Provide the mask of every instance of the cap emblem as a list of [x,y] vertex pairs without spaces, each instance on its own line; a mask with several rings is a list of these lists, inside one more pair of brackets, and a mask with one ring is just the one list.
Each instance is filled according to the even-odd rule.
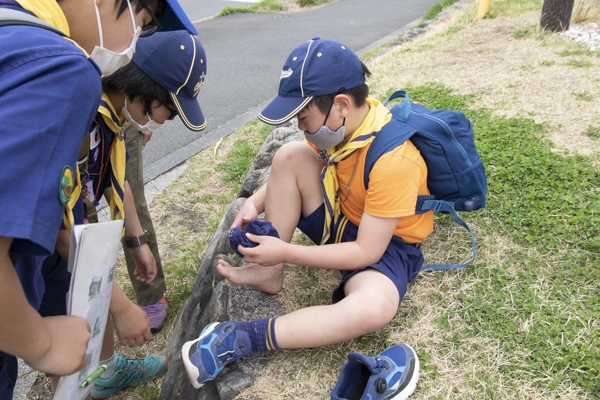
[[206,76],[205,72],[203,72],[198,82],[195,86],[194,89],[194,93],[193,97],[195,97],[198,95],[201,88],[204,82]]
[[286,69],[288,70],[283,70],[281,71],[280,80],[287,78],[288,78],[293,74],[293,70],[290,68]]

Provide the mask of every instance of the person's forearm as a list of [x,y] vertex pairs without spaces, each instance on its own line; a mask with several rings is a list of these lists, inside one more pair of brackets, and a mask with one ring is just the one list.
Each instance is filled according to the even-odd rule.
[[125,180],[124,191],[124,199],[125,221],[125,226],[126,236],[141,236],[144,232],[138,217],[136,208],[135,204],[129,183]]
[[56,249],[59,254],[64,261],[68,262],[69,253],[70,239],[70,232],[66,229],[61,229],[58,234],[56,244]]
[[258,189],[254,194],[246,200],[252,202],[258,213],[259,214],[265,211],[265,201],[266,195],[267,183],[266,183]]
[[335,270],[354,270],[376,262],[381,258],[381,256],[361,247],[356,241],[316,246],[309,246],[289,244],[286,253],[286,262],[291,264],[300,265],[316,268]]
[[113,284],[109,308],[109,312],[114,315],[124,312],[131,304],[131,302],[117,283],[113,280]]
[[28,361],[34,362],[42,358],[48,353],[51,343],[49,334],[41,316],[31,307],[26,298],[20,282],[9,256],[9,250],[12,238],[0,237],[0,304],[3,304],[0,308],[0,350]]

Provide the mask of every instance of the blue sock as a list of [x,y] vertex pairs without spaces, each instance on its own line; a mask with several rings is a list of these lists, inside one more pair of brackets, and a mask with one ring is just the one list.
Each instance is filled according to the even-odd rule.
[[247,332],[252,345],[252,350],[259,352],[265,352],[269,350],[280,350],[276,340],[274,327],[276,318],[267,319],[266,317],[262,319],[258,319],[248,322],[236,322],[236,328]]

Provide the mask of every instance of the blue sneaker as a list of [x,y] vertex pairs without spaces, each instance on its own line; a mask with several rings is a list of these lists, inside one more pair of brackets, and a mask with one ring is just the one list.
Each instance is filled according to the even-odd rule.
[[103,399],[112,395],[127,387],[143,385],[148,383],[162,375],[167,368],[168,362],[164,356],[149,356],[143,359],[129,359],[117,353],[117,360],[115,372],[111,377],[106,379],[99,377],[94,381],[94,386],[91,393],[93,398],[98,399]]
[[348,362],[343,366],[337,383],[331,394],[331,400],[386,400],[390,399],[401,400],[407,399],[415,390],[419,375],[419,361],[417,355],[409,345],[399,344],[391,347],[374,357],[370,357],[354,352],[348,353]]
[[197,389],[203,386],[205,382],[214,379],[219,372],[228,364],[248,354],[251,349],[251,344],[249,336],[245,331],[237,330],[234,322],[227,321],[221,323],[217,322],[207,325],[202,331],[199,338],[185,343],[182,348],[182,359],[189,378],[193,386]]

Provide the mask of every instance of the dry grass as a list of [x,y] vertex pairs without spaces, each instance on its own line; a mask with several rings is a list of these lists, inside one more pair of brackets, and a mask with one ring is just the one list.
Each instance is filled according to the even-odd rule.
[[[559,147],[585,155],[597,154],[600,149],[600,141],[590,139],[585,133],[589,126],[600,127],[600,114],[597,109],[600,99],[600,58],[597,53],[566,56],[558,55],[578,51],[585,53],[584,48],[576,46],[559,35],[549,35],[539,32],[536,27],[539,22],[539,11],[535,10],[515,17],[503,17],[481,20],[475,23],[468,21],[463,14],[457,13],[446,22],[435,27],[435,32],[422,39],[396,48],[381,57],[374,59],[369,65],[375,73],[374,85],[377,93],[392,87],[400,88],[407,84],[418,85],[430,82],[438,82],[452,88],[459,94],[474,94],[478,97],[474,105],[492,109],[497,116],[511,117],[518,116],[534,118],[535,122],[549,124],[548,138]],[[518,40],[512,35],[520,29],[532,29],[532,34]],[[576,67],[578,61],[587,66]],[[451,34],[447,32],[461,29]]]

